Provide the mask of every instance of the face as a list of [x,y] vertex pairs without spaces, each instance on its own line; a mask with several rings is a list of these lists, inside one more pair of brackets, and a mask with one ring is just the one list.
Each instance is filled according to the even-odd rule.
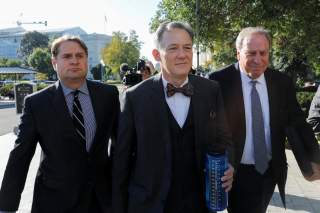
[[162,73],[165,79],[170,82],[176,80],[184,80],[187,76],[190,70],[191,70],[193,53],[192,46],[192,41],[190,36],[185,30],[181,29],[172,29],[169,31],[164,32],[161,44],[160,50],[153,50],[153,55],[156,60],[160,62],[161,66]]
[[141,71],[142,79],[143,80],[144,80],[148,79],[151,75],[150,71],[146,68],[145,69]]
[[83,48],[77,43],[73,41],[65,41],[61,43],[59,48],[58,55],[54,58],[52,58],[52,64],[54,68],[57,73],[60,80],[67,86],[73,83],[81,83],[85,81],[87,73],[87,66],[88,68],[87,60],[87,56]]
[[242,48],[239,50],[237,50],[237,57],[240,65],[242,69],[246,71],[248,75],[254,79],[258,78],[260,75],[264,73],[267,68],[269,64],[269,43],[267,39],[264,35],[256,34],[252,34],[244,39],[243,42]]

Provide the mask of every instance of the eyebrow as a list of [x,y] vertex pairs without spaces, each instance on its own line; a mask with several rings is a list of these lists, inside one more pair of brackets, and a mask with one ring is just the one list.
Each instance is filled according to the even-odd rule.
[[[169,44],[167,47],[177,46],[181,44],[175,43],[172,44]],[[188,43],[186,44],[181,45],[184,46],[191,46],[192,48],[193,45]]]

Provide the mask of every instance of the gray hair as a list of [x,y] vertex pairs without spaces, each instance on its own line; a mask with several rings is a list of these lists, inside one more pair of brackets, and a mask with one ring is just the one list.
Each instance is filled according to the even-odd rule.
[[186,31],[189,35],[193,43],[194,34],[193,31],[191,27],[188,23],[184,22],[173,21],[171,22],[168,21],[161,24],[159,26],[155,33],[155,40],[154,40],[156,48],[160,49],[162,48],[162,44],[163,34],[166,32],[171,30],[172,29],[181,29]]
[[269,48],[271,48],[271,37],[268,30],[262,27],[248,27],[243,29],[242,29],[238,36],[236,40],[236,48],[237,50],[241,50],[243,45],[243,40],[247,37],[253,34],[257,34],[265,36],[269,43]]
[[55,59],[59,53],[59,48],[63,42],[68,41],[72,41],[78,43],[85,52],[88,57],[88,49],[85,43],[79,37],[71,35],[64,35],[56,39],[52,42],[51,49],[51,54]]

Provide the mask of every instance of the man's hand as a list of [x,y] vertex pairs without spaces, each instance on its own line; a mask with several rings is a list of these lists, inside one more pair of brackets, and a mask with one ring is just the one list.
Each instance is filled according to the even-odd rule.
[[311,161],[312,171],[313,169],[313,174],[310,176],[304,176],[305,179],[309,181],[311,181],[320,180],[320,164],[319,164],[312,162]]
[[229,192],[231,190],[232,186],[234,172],[234,168],[229,163],[229,168],[225,171],[224,175],[221,179],[222,183],[223,181],[222,187],[226,190],[224,191]]

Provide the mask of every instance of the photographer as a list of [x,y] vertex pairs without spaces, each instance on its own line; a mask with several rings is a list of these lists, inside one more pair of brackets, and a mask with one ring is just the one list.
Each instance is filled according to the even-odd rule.
[[151,70],[149,66],[150,65],[147,65],[144,67],[139,71],[142,76],[142,80],[145,80],[149,78],[150,76],[151,78]]
[[120,77],[124,72],[124,76],[122,82],[126,87],[130,87],[135,85],[151,76],[151,72],[150,67],[148,67],[147,68],[146,63],[144,60],[140,59],[137,63],[137,65],[135,68],[131,68],[126,64],[125,63],[120,66]]

